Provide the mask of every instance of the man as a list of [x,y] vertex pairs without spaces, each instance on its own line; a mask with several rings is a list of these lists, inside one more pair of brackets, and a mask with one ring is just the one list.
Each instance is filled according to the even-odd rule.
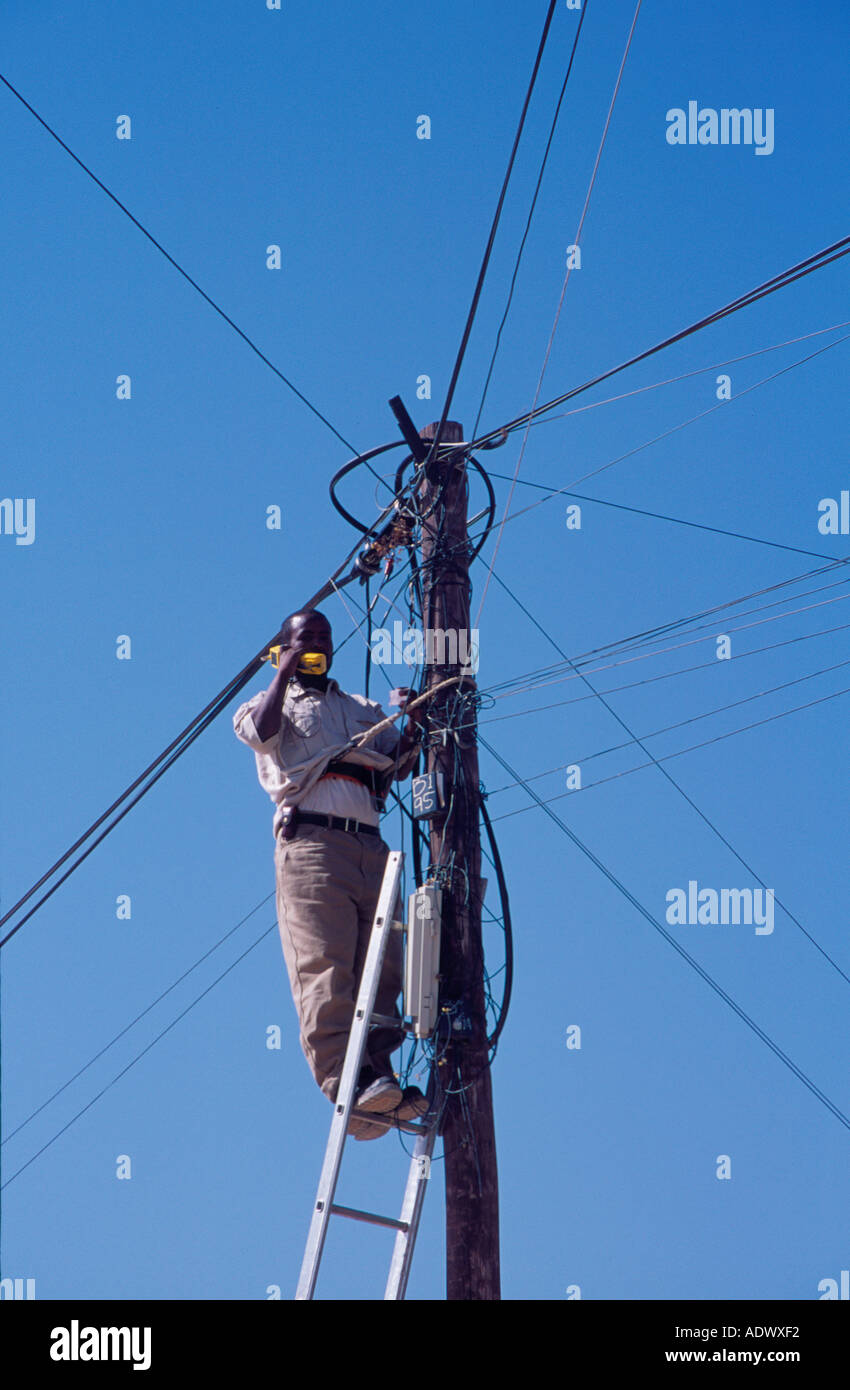
[[[348,750],[349,741],[386,718],[380,706],[362,696],[346,694],[327,674],[333,659],[332,627],[323,614],[309,608],[286,617],[280,630],[280,665],[268,689],[242,704],[233,717],[236,736],[255,751],[258,779],[275,804],[274,823],[278,921],[283,951],[300,1025],[301,1045],[316,1081],[331,1102],[336,1099],[359,983],[388,851],[378,829],[382,795],[392,780],[408,776],[416,760],[419,716],[409,715],[404,735],[391,725],[359,748]],[[348,1131],[359,1139],[372,1139],[387,1131],[394,1116],[405,1120],[424,1113],[428,1104],[418,1087],[400,1090],[389,1060],[404,1038],[401,1028],[380,1027],[369,1032],[355,1100],[356,1109],[384,1117],[379,1122],[353,1117]],[[394,931],[390,936],[374,1010],[401,1021],[395,1004],[401,987],[401,941]]]

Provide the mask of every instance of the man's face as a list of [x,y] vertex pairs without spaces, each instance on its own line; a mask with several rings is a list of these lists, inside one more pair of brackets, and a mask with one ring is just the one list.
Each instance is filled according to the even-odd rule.
[[327,620],[321,617],[299,616],[292,621],[288,644],[289,648],[298,648],[303,651],[322,652],[326,656],[328,671],[331,667],[333,656],[333,647],[331,627]]

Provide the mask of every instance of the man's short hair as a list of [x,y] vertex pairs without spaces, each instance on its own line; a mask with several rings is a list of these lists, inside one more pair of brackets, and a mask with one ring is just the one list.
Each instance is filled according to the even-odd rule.
[[306,608],[293,613],[284,619],[281,625],[280,634],[282,641],[282,645],[288,646],[291,634],[292,626],[296,619],[307,617],[317,617],[323,620],[330,630],[331,625],[326,616],[318,610],[311,608]]

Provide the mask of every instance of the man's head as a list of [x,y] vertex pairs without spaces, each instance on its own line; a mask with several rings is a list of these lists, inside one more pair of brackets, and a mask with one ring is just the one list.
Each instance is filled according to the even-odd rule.
[[285,649],[298,648],[303,651],[314,651],[323,653],[327,661],[327,670],[331,667],[333,656],[333,646],[331,625],[325,616],[315,609],[304,609],[290,615],[281,624],[280,634],[281,644]]

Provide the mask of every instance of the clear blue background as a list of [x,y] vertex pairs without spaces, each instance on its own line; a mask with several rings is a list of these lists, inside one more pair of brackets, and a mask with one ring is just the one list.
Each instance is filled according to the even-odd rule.
[[[224,324],[6,89],[2,87],[3,496],[36,498],[36,543],[1,536],[3,689],[2,904],[9,906],[326,578],[354,539],[328,502],[327,482],[349,453]],[[396,436],[386,400],[399,391],[420,427],[439,415],[547,7],[543,4],[297,4],[88,2],[3,7],[2,71],[64,139],[359,451]],[[850,1135],[536,808],[496,824],[512,894],[516,953],[514,999],[493,1072],[500,1173],[504,1297],[556,1301],[577,1284],[584,1299],[818,1298],[818,1282],[850,1267],[845,1206]],[[696,6],[644,1],[543,386],[544,401],[640,350],[847,233],[846,6],[766,0]],[[265,1299],[270,1285],[292,1297],[330,1116],[301,1055],[275,930],[3,1192],[2,1274],[36,1279],[38,1298]],[[2,952],[3,1118],[6,1135],[273,889],[271,807],[225,714]],[[818,535],[818,501],[848,486],[846,345],[738,399],[744,388],[829,341],[831,335],[731,366],[731,402],[579,488],[591,495],[841,557],[850,541]],[[818,560],[588,504],[574,533],[558,498],[506,526],[495,569],[570,656],[803,573]],[[846,700],[838,698],[664,765],[848,973]],[[482,424],[489,429],[530,408],[632,13],[630,0],[591,1]],[[682,943],[838,1106],[848,1112],[848,985],[778,909],[772,937],[745,928],[674,927]],[[672,886],[755,883],[654,767],[554,804],[559,814],[657,917]],[[519,478],[561,487],[715,404],[715,371],[531,430]],[[471,427],[578,15],[559,3],[452,417]],[[579,405],[790,339],[848,318],[844,260],[630,372]],[[847,659],[844,632],[611,696],[615,709],[641,735]],[[275,920],[271,901],[2,1150],[6,1182]],[[524,777],[577,760],[626,737],[604,708],[591,700],[488,725],[481,732]],[[668,146],[665,113],[689,101],[775,109],[775,150]],[[486,688],[559,658],[495,580],[482,611],[480,684]],[[321,1297],[380,1298],[391,1245],[388,1233],[338,1222],[328,1246]],[[395,1139],[349,1147],[339,1199],[392,1212],[400,1203],[407,1162]],[[654,741],[658,756],[850,685],[839,670]],[[443,1173],[435,1164],[409,1296],[444,1296]],[[733,653],[849,621],[841,601],[733,637]],[[602,689],[713,659],[715,631],[699,645],[595,677]],[[583,693],[574,682],[498,702],[482,721]],[[345,688],[363,689],[363,642],[356,636],[334,667]],[[376,484],[364,471],[343,488],[352,510],[373,516]],[[647,760],[628,749],[588,765],[587,781]],[[530,804],[517,788],[491,796],[493,817]],[[494,790],[512,779],[483,751],[482,780]],[[522,438],[484,460],[511,475]],[[339,643],[352,625],[338,600],[325,605]],[[561,771],[532,784],[543,797],[565,790]],[[501,965],[499,928],[487,927],[488,964]],[[118,635],[132,636],[132,661],[115,660]],[[433,400],[416,401],[416,378],[431,375]],[[406,673],[374,671],[373,695]],[[132,896],[132,920],[116,920],[117,895]],[[119,1154],[132,1157],[132,1181],[115,1179]],[[115,399],[120,373],[132,376],[132,400]],[[270,243],[282,246],[282,270],[265,268]],[[269,505],[282,507],[282,530],[265,529]],[[581,1051],[564,1046],[570,1024],[582,1026]],[[431,116],[431,141],[415,138],[418,115]],[[270,1024],[282,1027],[282,1050],[264,1046]],[[115,139],[121,114],[132,117],[132,140]],[[719,1154],[731,1156],[731,1181],[715,1177]],[[542,495],[518,486],[514,509]],[[475,565],[476,607],[487,571]],[[383,833],[399,844],[397,814]]]

